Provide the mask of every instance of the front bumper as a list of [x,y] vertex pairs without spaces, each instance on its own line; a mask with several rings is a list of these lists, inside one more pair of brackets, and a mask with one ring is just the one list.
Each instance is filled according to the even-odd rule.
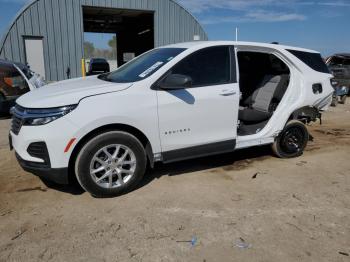
[[28,161],[24,160],[16,153],[16,157],[18,162],[23,169],[25,171],[33,174],[40,177],[54,182],[60,184],[67,184],[69,183],[68,174],[68,168],[52,168],[42,164],[42,163]]
[[14,133],[12,127],[10,132],[13,147],[16,152],[23,160],[31,162],[41,163],[45,163],[45,157],[29,152],[30,146],[37,143],[45,143],[47,149],[47,153],[50,165],[51,168],[56,169],[67,168],[69,164],[69,161],[72,151],[66,152],[65,151],[66,146],[72,138],[79,138],[75,135],[78,129],[66,119],[62,118],[43,126],[22,126],[18,134]]

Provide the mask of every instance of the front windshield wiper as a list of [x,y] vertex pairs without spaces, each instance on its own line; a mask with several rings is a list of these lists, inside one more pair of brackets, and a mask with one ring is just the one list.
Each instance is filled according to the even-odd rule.
[[105,73],[100,75],[97,77],[101,80],[111,82],[113,81],[109,78],[108,79],[109,73]]

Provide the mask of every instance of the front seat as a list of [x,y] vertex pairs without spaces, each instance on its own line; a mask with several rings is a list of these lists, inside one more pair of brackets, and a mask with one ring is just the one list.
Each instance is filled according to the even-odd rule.
[[239,119],[246,124],[253,124],[265,121],[270,118],[277,107],[283,96],[288,86],[289,82],[289,75],[266,75],[263,80],[259,86],[254,92],[251,97],[248,98],[245,103],[247,107],[239,111]]

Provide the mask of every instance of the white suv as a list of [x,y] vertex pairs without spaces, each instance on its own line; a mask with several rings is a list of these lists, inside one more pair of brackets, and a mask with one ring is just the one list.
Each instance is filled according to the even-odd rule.
[[81,186],[93,195],[101,197],[118,195],[130,191],[140,182],[148,165],[152,167],[156,161],[170,162],[232,151],[253,146],[271,144],[275,153],[280,157],[290,158],[301,155],[310,137],[304,124],[322,117],[320,111],[327,109],[330,104],[334,90],[330,82],[332,77],[318,52],[273,44],[237,42],[190,42],[158,48],[141,55],[113,72],[96,76],[59,82],[31,92],[21,97],[13,110],[13,119],[10,135],[10,144],[15,150],[20,165],[27,171],[59,183],[68,183],[70,175],[76,176]]

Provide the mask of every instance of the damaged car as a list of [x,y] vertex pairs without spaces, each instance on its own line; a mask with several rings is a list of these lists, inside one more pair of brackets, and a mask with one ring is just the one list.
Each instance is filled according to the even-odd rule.
[[332,106],[336,106],[338,103],[345,104],[347,98],[350,94],[350,53],[339,53],[341,54],[336,54],[326,59],[326,63],[330,69],[331,72],[334,76],[332,83],[335,90],[332,103]]
[[322,112],[330,106],[334,90],[331,84],[332,76],[319,52],[306,49],[287,46],[261,43],[221,41],[196,41],[157,48],[135,58],[115,71],[101,75],[63,81],[49,85],[45,88],[37,89],[21,97],[14,108],[9,140],[20,165],[27,171],[44,178],[66,185],[72,178],[76,178],[82,187],[92,195],[99,197],[109,197],[123,194],[137,187],[148,168],[152,168],[156,162],[168,163],[229,152],[254,146],[269,145],[278,157],[289,158],[301,156],[310,138],[306,124],[321,118]]
[[26,93],[30,91],[40,87],[46,84],[43,78],[39,75],[30,70],[29,66],[19,63],[15,63],[5,60],[0,60],[0,115],[8,115],[10,111],[10,108],[14,106],[17,98]]

